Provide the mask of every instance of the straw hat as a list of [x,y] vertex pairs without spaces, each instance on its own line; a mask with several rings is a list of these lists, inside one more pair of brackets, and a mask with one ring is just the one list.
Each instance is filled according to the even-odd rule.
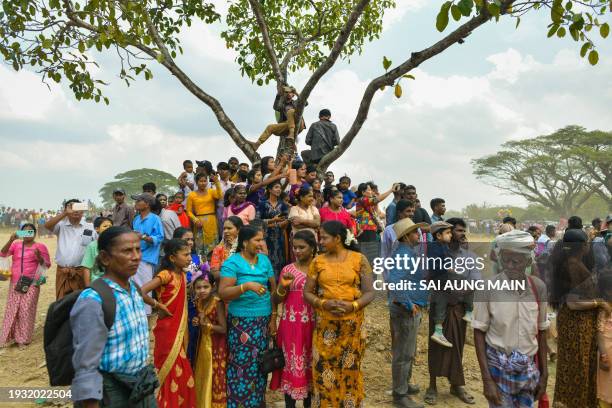
[[427,226],[427,223],[420,223],[416,224],[409,218],[405,218],[398,221],[393,225],[393,229],[398,239],[415,230]]

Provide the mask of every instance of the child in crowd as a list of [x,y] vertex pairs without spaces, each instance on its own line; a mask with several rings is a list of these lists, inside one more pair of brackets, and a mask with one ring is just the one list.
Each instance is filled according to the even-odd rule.
[[[103,275],[104,271],[99,266],[96,261],[98,254],[98,243],[97,240],[88,244],[86,249],[80,266],[83,271],[83,276],[86,288],[94,281]],[[114,225],[111,219],[106,217],[99,217],[94,220],[93,225],[97,236]]]
[[248,173],[250,169],[250,167],[248,163],[240,163],[239,166],[239,171],[244,171],[242,172]]
[[[598,320],[598,336],[599,358],[598,383],[598,395],[600,408],[612,408],[612,314],[607,314],[603,308],[600,312]],[[599,283],[604,300],[612,307],[612,274],[608,273],[599,279]]]
[[226,308],[224,303],[214,294],[216,285],[213,283],[214,279],[210,273],[206,272],[195,278],[192,284],[192,297],[196,305],[198,315],[192,318],[191,324],[200,328],[197,348],[193,370],[195,377],[197,408],[212,407],[226,407],[226,365],[227,357],[226,334],[227,330],[226,323]]
[[444,221],[443,217],[446,211],[445,202],[445,200],[441,198],[435,198],[430,201],[430,206],[432,210],[432,214],[431,219],[432,222]]
[[185,211],[185,207],[183,203],[185,202],[185,194],[181,191],[175,192],[175,194],[171,204],[167,208],[172,211],[176,213],[179,219],[181,226],[185,228],[190,228],[190,221],[188,216]]
[[[427,265],[429,269],[429,279],[437,283],[439,289],[443,288],[449,276],[450,269],[446,269],[444,266],[446,260],[451,258],[449,247],[452,237],[452,225],[443,221],[438,221],[430,225],[430,230],[433,240],[428,248]],[[443,324],[446,319],[446,312],[448,301],[446,293],[442,290],[436,290],[432,292],[430,307],[430,313],[432,314],[435,325],[434,332],[431,338],[434,342],[446,347],[452,348],[453,346],[451,342],[447,340],[443,333]]]
[[356,199],[356,195],[350,188],[351,184],[351,180],[347,175],[340,177],[337,187],[343,194],[343,204],[344,208],[349,209],[353,208]]
[[183,193],[184,197],[183,205],[186,205],[186,197],[190,192],[195,190],[195,175],[193,163],[191,160],[185,160],[183,163],[183,167],[184,171],[181,174],[178,179],[179,185]]
[[280,388],[285,397],[285,406],[289,408],[296,408],[296,400],[303,400],[303,406],[307,408],[311,407],[312,377],[312,339],[315,322],[314,309],[304,300],[303,291],[310,265],[317,253],[317,241],[315,235],[308,231],[303,230],[296,233],[293,238],[293,252],[296,258],[296,262],[285,266],[280,274],[279,286],[274,294],[275,302],[283,305],[277,335],[277,343],[282,348],[286,364],[284,368],[273,373],[269,388],[275,390]]
[[240,170],[237,173],[237,178],[236,185],[244,185],[246,186],[248,178],[248,171]]
[[[157,398],[158,405],[162,407],[174,407],[185,406],[194,407],[196,402],[195,389],[195,382],[190,364],[187,358],[184,341],[187,330],[186,324],[187,318],[187,284],[185,270],[192,262],[191,248],[187,241],[180,239],[171,239],[164,246],[164,255],[158,275],[142,287],[142,293],[145,303],[158,309],[158,320],[153,332],[155,337],[154,364],[158,372],[160,387]],[[145,294],[155,289],[157,301]],[[181,350],[173,354],[172,350]]]

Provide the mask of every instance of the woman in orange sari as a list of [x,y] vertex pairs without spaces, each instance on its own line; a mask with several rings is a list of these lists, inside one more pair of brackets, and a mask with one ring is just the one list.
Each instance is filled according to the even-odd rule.
[[[164,247],[165,255],[161,264],[161,271],[157,276],[142,287],[143,298],[146,303],[159,310],[158,320],[153,332],[155,337],[154,364],[158,372],[159,381],[161,385],[157,398],[158,406],[162,408],[194,407],[196,403],[195,388],[195,383],[191,367],[186,355],[188,314],[187,309],[186,276],[183,270],[191,264],[191,251],[187,242],[179,239],[171,239]],[[145,294],[152,290],[156,291],[158,302]]]
[[222,265],[225,261],[235,250],[235,246],[237,242],[238,233],[243,224],[242,220],[236,216],[230,216],[225,221],[223,227],[223,240],[213,249],[210,264],[211,272],[217,282],[220,277],[220,270]]

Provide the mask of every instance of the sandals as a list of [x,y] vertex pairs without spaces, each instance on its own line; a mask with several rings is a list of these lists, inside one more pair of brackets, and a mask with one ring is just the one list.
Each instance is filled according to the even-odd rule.
[[424,396],[424,402],[430,405],[435,405],[437,402],[437,390],[430,388],[428,388]]
[[475,400],[473,396],[467,393],[464,387],[462,386],[456,386],[458,387],[451,386],[450,390],[450,394],[456,397],[466,404],[473,405],[475,404]]

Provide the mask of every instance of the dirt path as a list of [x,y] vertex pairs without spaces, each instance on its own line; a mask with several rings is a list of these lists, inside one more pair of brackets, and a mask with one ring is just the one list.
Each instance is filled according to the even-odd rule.
[[[47,372],[44,366],[43,339],[42,330],[47,309],[50,303],[55,300],[55,270],[54,265],[49,272],[47,284],[42,287],[39,301],[35,332],[33,342],[24,350],[20,350],[15,347],[0,350],[0,387],[39,387],[48,386]],[[383,299],[379,298],[366,309],[366,326],[368,331],[367,350],[363,364],[366,390],[366,407],[391,407],[391,361],[388,311]],[[482,395],[480,373],[470,335],[464,353],[464,366],[468,392],[474,396],[477,403],[472,407],[481,408],[489,407]],[[419,334],[417,356],[413,374],[413,381],[421,387],[421,392],[415,399],[422,401],[423,395],[428,383],[427,356],[427,323],[422,326]],[[447,382],[441,378],[438,382],[439,395],[437,407],[464,407],[468,406],[450,395]],[[67,407],[72,405],[47,403],[37,404],[12,404],[0,402],[0,407],[33,407],[48,406]],[[8,282],[0,282],[0,312],[3,319],[8,287]],[[269,405],[273,406],[282,399],[281,394],[270,392],[268,396]],[[56,245],[55,240],[46,238],[39,240],[48,246],[51,253],[54,254]],[[554,367],[552,367],[548,389],[552,390],[554,386]],[[0,232],[0,246],[7,241],[8,234]]]

